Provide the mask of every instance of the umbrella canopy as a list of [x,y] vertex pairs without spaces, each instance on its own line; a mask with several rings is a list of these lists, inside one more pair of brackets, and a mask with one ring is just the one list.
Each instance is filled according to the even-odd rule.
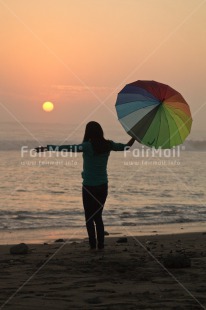
[[172,148],[172,147],[183,143],[183,142],[190,132],[192,123],[191,113],[188,105],[180,93],[169,86],[155,81],[144,81],[138,80],[138,81],[128,84],[119,92],[116,103],[116,111],[120,122],[128,134],[144,145],[157,148]]

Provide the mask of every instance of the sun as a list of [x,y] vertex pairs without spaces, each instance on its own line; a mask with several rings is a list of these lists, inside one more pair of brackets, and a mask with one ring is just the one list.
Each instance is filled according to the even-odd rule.
[[46,101],[48,102],[44,102],[42,106],[43,110],[47,112],[51,112],[54,108],[54,106],[52,102]]

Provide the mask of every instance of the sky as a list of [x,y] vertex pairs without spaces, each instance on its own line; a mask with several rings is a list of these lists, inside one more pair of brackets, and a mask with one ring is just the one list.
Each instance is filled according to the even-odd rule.
[[[197,0],[81,0],[0,0],[0,37],[1,41],[0,56],[0,122],[32,122],[76,124],[84,124],[91,120],[99,121],[103,126],[119,126],[115,109],[116,98],[119,91],[128,83],[138,80],[155,80],[169,85],[179,91],[188,103],[192,111],[194,132],[205,131],[206,105],[206,63],[205,59],[206,51],[206,0]],[[42,110],[42,105],[46,100],[54,103],[54,110],[49,113]]]

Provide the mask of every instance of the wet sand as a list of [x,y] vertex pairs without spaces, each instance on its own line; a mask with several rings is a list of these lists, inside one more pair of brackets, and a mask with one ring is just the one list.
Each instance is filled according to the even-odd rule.
[[[9,254],[10,245],[4,245],[0,246],[1,253],[0,258],[1,277],[0,284],[0,309],[81,309],[183,309],[206,309],[206,232],[196,233],[127,237],[127,243],[117,243],[118,237],[106,237],[105,251],[90,251],[87,240],[82,240],[78,242],[66,243],[36,244],[29,244],[29,253],[25,255],[13,255]],[[191,267],[168,269],[164,267],[164,259],[168,254],[173,255],[184,254],[190,259]]]

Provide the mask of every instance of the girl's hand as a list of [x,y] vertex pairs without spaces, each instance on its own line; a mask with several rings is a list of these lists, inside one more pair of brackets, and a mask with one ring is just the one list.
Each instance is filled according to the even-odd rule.
[[37,153],[47,151],[47,147],[39,146],[40,147],[36,147],[35,150]]

